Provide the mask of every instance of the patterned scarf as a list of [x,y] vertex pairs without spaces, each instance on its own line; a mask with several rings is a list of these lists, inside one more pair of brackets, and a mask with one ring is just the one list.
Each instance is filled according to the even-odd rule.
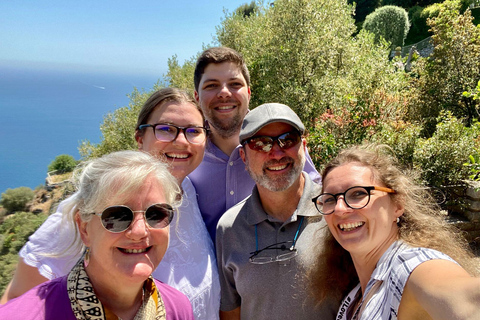
[[[94,290],[83,265],[83,259],[80,259],[68,275],[67,288],[72,310],[77,320],[122,320],[111,311],[105,308],[95,294]],[[136,320],[147,319],[166,320],[166,314],[164,304],[160,294],[151,276],[144,282],[144,297],[143,302],[134,319]]]

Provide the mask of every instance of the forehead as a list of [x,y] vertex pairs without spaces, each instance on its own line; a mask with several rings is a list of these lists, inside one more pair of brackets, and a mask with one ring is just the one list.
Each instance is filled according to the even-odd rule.
[[292,125],[282,122],[275,122],[267,125],[261,128],[255,135],[256,136],[265,136],[263,135],[270,136],[277,136],[290,131],[294,130],[294,128]]
[[180,120],[183,122],[198,122],[197,125],[203,125],[203,119],[202,115],[198,109],[195,105],[189,102],[180,102],[170,101],[156,106],[149,116],[149,122],[158,122],[165,121],[176,122]]
[[326,175],[323,181],[324,192],[342,192],[347,189],[353,186],[366,186],[370,185],[375,182],[373,173],[371,168],[362,165],[358,163],[347,163],[333,169]]
[[239,66],[232,62],[228,62],[216,63],[211,63],[207,65],[201,78],[200,82],[216,81],[234,79],[238,80],[239,79],[245,81],[244,77]]
[[[109,189],[110,189],[104,201],[103,207],[115,205],[126,205],[133,209],[136,207],[145,208],[153,204],[166,202],[166,196],[163,187],[155,174],[150,174],[140,183],[136,185],[131,183],[128,178],[122,180],[122,179],[117,180]],[[126,184],[131,186],[126,190],[122,189]],[[137,209],[141,211],[145,209]]]

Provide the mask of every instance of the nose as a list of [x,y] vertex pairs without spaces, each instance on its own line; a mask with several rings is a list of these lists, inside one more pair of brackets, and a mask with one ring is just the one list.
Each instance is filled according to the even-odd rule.
[[229,98],[231,96],[231,92],[227,85],[225,84],[220,87],[220,90],[217,95],[220,98]]
[[177,136],[173,142],[175,144],[188,145],[189,143],[186,137],[185,132],[184,130],[179,130]]
[[345,200],[345,196],[343,195],[338,195],[336,201],[335,209],[334,213],[340,214],[345,212],[348,211],[353,210],[346,204]]
[[279,145],[278,141],[274,141],[271,150],[269,151],[269,155],[272,157],[280,157],[280,158],[285,156],[285,151]]
[[129,238],[133,240],[138,240],[142,239],[147,236],[147,221],[146,221],[142,212],[136,212],[134,218],[134,219],[129,227],[125,232],[125,235]]

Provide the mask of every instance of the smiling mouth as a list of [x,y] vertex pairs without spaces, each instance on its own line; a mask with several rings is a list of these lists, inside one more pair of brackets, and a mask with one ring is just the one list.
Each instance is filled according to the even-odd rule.
[[284,164],[273,166],[267,167],[268,170],[273,171],[279,171],[284,169],[288,167],[289,164],[287,163],[288,164]]
[[187,154],[183,154],[169,153],[165,153],[165,155],[167,158],[176,159],[185,159],[189,157],[189,155]]
[[148,251],[152,248],[151,246],[146,248],[140,249],[132,249],[118,248],[121,252],[129,254],[134,254],[143,253]]
[[219,106],[215,108],[216,110],[221,111],[225,111],[232,110],[236,108],[236,105],[229,105],[227,106]]
[[343,231],[351,231],[361,227],[366,223],[364,222],[355,222],[353,223],[347,223],[343,224],[343,223],[338,225],[339,228]]

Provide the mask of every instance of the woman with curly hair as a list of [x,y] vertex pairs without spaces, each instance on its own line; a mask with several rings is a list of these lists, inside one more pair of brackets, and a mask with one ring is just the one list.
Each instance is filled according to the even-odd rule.
[[395,158],[387,153],[385,147],[368,145],[344,150],[325,167],[322,176],[323,186],[322,193],[313,199],[319,212],[323,214],[328,226],[322,251],[316,258],[316,263],[309,276],[312,295],[320,302],[329,297],[344,297],[336,319],[480,319],[480,278],[473,277],[478,271],[467,243],[459,233],[445,222],[440,213],[440,209],[425,187],[417,186],[399,167]]

